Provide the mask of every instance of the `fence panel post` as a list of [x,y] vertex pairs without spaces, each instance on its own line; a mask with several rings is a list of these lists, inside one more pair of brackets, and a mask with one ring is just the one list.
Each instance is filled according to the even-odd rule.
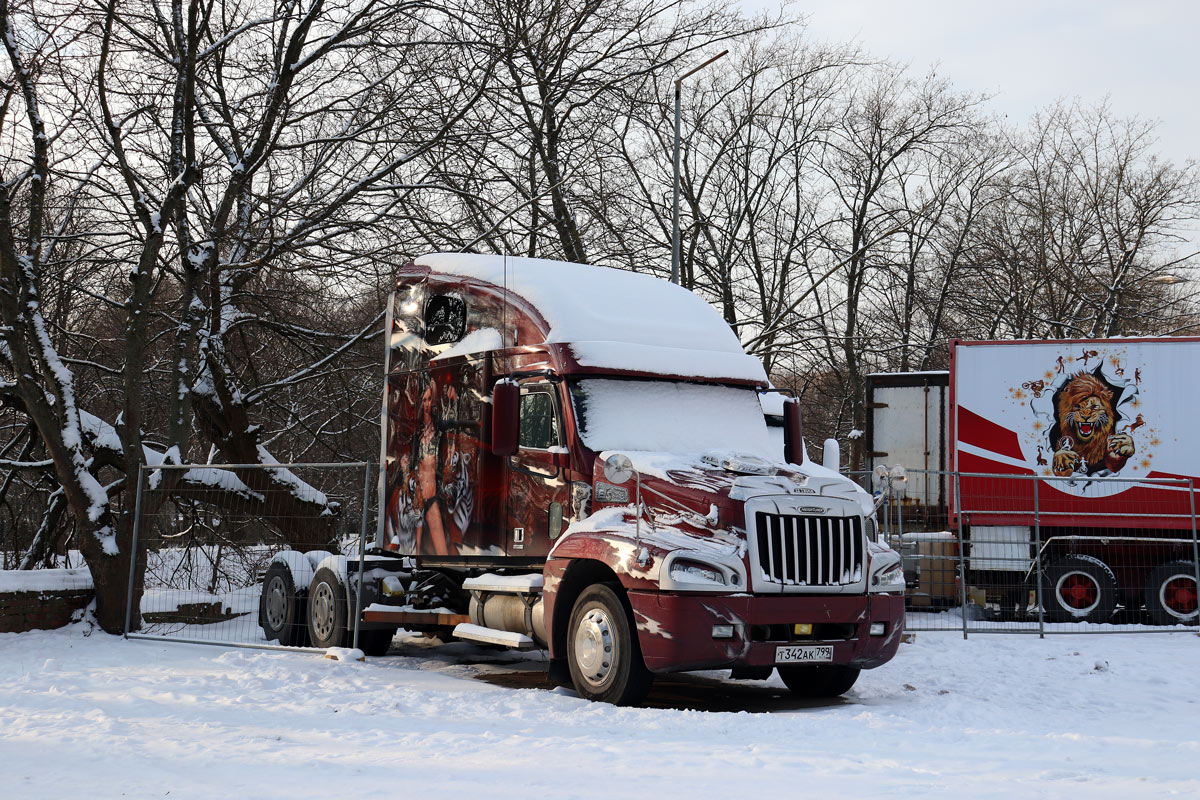
[[[1197,539],[1197,530],[1195,500],[1195,488],[1193,479],[1189,479],[1188,483],[1191,521],[1191,530],[1193,542],[1193,566],[1197,583],[1197,587],[1200,587],[1200,543]],[[1194,623],[1200,626],[1200,606],[1197,607],[1197,617]],[[1196,634],[1200,637],[1200,631]]]
[[143,481],[147,464],[139,465],[135,498],[135,502],[132,539],[131,544],[129,577],[127,589],[124,630],[124,638],[128,639],[131,628],[132,608],[138,552],[142,505],[143,501]]
[[957,470],[954,475],[955,491],[955,504],[958,526],[958,539],[961,611],[962,623],[962,631],[964,640],[968,639],[967,604],[967,575],[965,557],[965,541],[964,537],[965,517],[961,505],[960,474]]
[[1039,492],[1040,480],[1036,474],[1033,479],[1034,485],[1034,510],[1035,562],[1036,576],[1035,599],[1038,609],[1038,620],[1039,638],[1045,638],[1044,610],[1042,599],[1043,570],[1042,559],[1040,515],[1040,496]]
[[362,613],[362,589],[365,573],[365,542],[371,481],[370,476],[371,468],[368,462],[364,467],[364,472],[361,515],[358,554],[359,558],[358,577],[356,584],[356,601],[352,648],[359,648],[359,632]]

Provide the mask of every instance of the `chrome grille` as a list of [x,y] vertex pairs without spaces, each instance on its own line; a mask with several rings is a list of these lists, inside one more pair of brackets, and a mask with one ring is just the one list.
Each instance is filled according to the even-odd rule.
[[859,582],[863,579],[864,545],[861,517],[815,517],[779,514],[760,511],[756,513],[758,563],[767,581],[788,586],[842,586]]

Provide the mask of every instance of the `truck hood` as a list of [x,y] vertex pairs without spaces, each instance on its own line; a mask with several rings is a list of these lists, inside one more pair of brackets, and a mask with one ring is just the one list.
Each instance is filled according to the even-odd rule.
[[[619,451],[629,458],[644,480],[649,478],[686,489],[713,495],[712,502],[720,503],[723,498],[740,501],[763,495],[815,495],[851,501],[860,505],[863,515],[870,516],[875,508],[872,496],[845,476],[806,459],[801,465],[767,461],[757,456],[727,451],[685,454],[653,451]],[[617,451],[601,453],[597,473],[603,475],[602,461]]]
[[[641,516],[634,511],[635,478],[624,481],[621,501],[607,500],[590,515],[571,524],[555,544],[548,556],[586,551],[579,539],[600,540],[627,574],[663,587],[678,587],[665,577],[673,559],[692,557],[728,576],[725,590],[744,591],[753,589],[754,537],[747,536],[746,521],[752,513],[806,513],[841,517],[874,512],[871,497],[847,478],[815,464],[790,465],[736,453],[676,453],[622,450],[601,452],[592,466],[598,492],[604,482],[604,460],[618,453],[629,458],[640,477],[642,501],[652,512]],[[714,586],[690,586],[687,591],[713,591]],[[840,587],[843,591],[857,590],[856,585]],[[781,589],[767,587],[767,593]]]

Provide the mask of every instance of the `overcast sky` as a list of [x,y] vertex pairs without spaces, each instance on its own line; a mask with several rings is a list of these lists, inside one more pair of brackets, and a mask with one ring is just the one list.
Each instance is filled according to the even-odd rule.
[[[1123,116],[1134,114],[1159,121],[1160,153],[1178,163],[1200,156],[1200,1],[1196,0],[967,0],[796,0],[788,8],[807,17],[809,36],[832,41],[856,40],[872,54],[909,63],[918,74],[938,63],[939,73],[961,89],[994,93],[991,109],[1023,124],[1034,110],[1061,97],[1078,97],[1091,104],[1108,96],[1113,110]],[[778,8],[779,0],[740,0],[746,11]]]

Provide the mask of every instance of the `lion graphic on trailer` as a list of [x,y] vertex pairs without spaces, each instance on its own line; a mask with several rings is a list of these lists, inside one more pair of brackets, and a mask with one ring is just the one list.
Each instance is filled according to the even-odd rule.
[[1053,460],[1054,475],[1067,476],[1078,473],[1089,475],[1105,469],[1114,473],[1118,472],[1135,452],[1134,439],[1126,432],[1115,432],[1116,420],[1113,391],[1093,374],[1081,371],[1072,376],[1057,395],[1054,412],[1058,435]]

